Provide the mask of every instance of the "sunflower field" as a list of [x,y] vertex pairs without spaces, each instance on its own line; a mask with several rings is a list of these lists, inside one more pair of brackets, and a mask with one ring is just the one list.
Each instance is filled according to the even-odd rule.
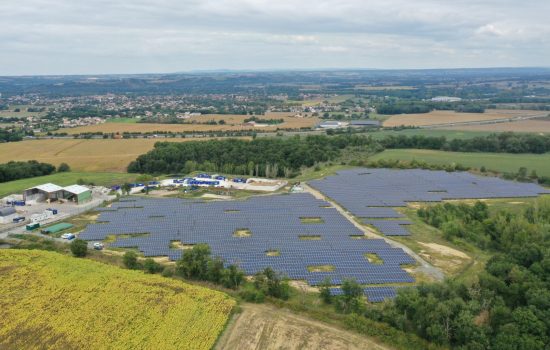
[[52,252],[29,250],[1,249],[0,254],[0,349],[211,349],[224,328],[236,301],[226,294],[155,275],[147,275],[139,271],[128,270],[85,259],[79,259]]

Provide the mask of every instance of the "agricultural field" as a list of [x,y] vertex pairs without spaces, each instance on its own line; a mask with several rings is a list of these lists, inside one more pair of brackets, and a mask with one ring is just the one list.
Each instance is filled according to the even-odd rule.
[[[62,139],[32,140],[0,144],[0,163],[5,163],[14,160],[22,161],[33,160],[49,163],[57,166],[64,162],[70,165],[71,169],[78,172],[126,172],[126,168],[131,161],[135,160],[138,156],[147,152],[152,149],[155,143],[160,141],[181,142],[197,140],[193,138],[151,139],[141,138],[137,139]],[[206,140],[206,138],[200,138],[199,140]]]
[[449,127],[445,128],[449,130],[471,131],[490,132],[524,132],[546,134],[550,133],[550,119],[538,119],[515,121],[511,122],[477,125],[468,125]]
[[298,315],[286,310],[265,305],[245,304],[241,312],[231,322],[214,349],[218,350],[233,349],[245,350],[262,349],[270,350],[275,349],[340,349],[357,350],[361,349],[378,350],[391,349],[367,337],[343,330],[337,327]]
[[94,183],[95,185],[110,186],[127,182],[134,182],[139,174],[117,173],[94,173],[72,172],[65,172],[67,173],[62,173],[17,180],[8,182],[0,183],[0,197],[15,193],[20,193],[24,190],[34,186],[50,182],[62,186],[74,185],[78,180],[82,179],[86,183]]
[[236,302],[227,295],[219,292],[154,275],[147,275],[142,272],[124,269],[89,260],[72,258],[61,254],[46,251],[5,249],[0,251],[0,269],[1,273],[0,294],[0,316],[4,323],[0,330],[0,348],[98,349],[105,348],[122,349],[152,348],[173,349],[211,349],[224,327]]
[[[28,113],[27,108],[32,106],[21,105],[14,105],[8,110],[0,110],[0,122],[2,117],[15,117],[24,118],[34,116],[42,116],[46,115],[46,112],[29,112]],[[14,109],[16,109],[19,108],[21,112],[14,112]]]
[[[194,116],[186,120],[189,124],[134,123],[130,123],[126,121],[118,123],[114,122],[62,130],[71,134],[90,133],[88,132],[119,133],[128,132],[133,133],[176,132],[201,132],[234,131],[256,130],[267,131],[275,131],[278,129],[292,129],[309,128],[315,126],[320,120],[314,117],[300,118],[289,116],[290,113],[269,113],[262,116],[257,117],[261,119],[283,119],[284,123],[273,125],[256,127],[252,126],[244,125],[244,120],[250,117],[246,115],[222,115],[218,114]],[[193,124],[193,122],[200,123],[205,123],[213,120],[217,122],[221,120],[225,121],[225,125]]]
[[484,153],[472,153],[409,149],[400,149],[396,150],[386,150],[368,159],[373,160],[386,159],[412,161],[413,160],[424,161],[431,164],[445,164],[458,163],[470,167],[479,168],[483,166],[488,170],[499,172],[517,172],[520,167],[525,167],[530,171],[535,170],[539,176],[550,176],[550,154],[543,154],[539,155],[533,154]]
[[394,115],[387,119],[383,124],[384,127],[415,126],[414,127],[435,125],[470,122],[485,121],[498,120],[510,118],[514,118],[532,116],[545,116],[549,113],[545,111],[515,110],[488,110],[484,113],[460,113],[453,111],[433,111],[429,113],[417,114],[406,114]]

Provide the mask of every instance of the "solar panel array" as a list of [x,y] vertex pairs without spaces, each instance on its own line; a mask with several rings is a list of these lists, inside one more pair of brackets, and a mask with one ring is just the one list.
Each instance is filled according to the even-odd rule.
[[375,227],[386,236],[405,236],[410,235],[409,231],[404,227],[407,225],[411,225],[412,222],[405,220],[373,220],[367,219],[362,221],[365,223],[371,225]]
[[[368,302],[382,302],[387,299],[391,299],[396,298],[397,292],[395,287],[385,286],[387,287],[367,287],[363,289],[365,296],[366,294]],[[338,296],[344,294],[340,288],[331,288],[331,295]]]
[[[228,201],[202,202],[171,198],[147,198],[143,197],[125,198],[102,210],[96,224],[89,224],[79,237],[86,240],[103,240],[112,235],[119,236],[111,247],[137,247],[146,256],[167,256],[174,261],[182,255],[182,250],[170,248],[172,242],[177,241],[185,245],[190,244],[207,243],[211,248],[213,256],[219,256],[229,264],[238,264],[249,276],[269,266],[293,279],[306,280],[312,285],[318,285],[327,277],[335,284],[341,284],[342,280],[352,278],[363,284],[374,284],[414,282],[413,278],[401,268],[401,264],[414,264],[415,260],[399,248],[393,248],[381,239],[355,239],[364,234],[327,202],[316,199],[308,193],[254,197],[244,201]],[[371,264],[366,257],[367,252],[376,254],[383,260],[383,264]],[[334,266],[334,271],[322,272],[311,272],[307,267]],[[248,238],[235,236],[234,232],[241,229],[250,230],[251,234]],[[301,218],[319,218],[318,223],[304,223]],[[267,251],[278,251],[278,256],[268,256]]]
[[[357,217],[373,219],[403,217],[391,207],[404,207],[409,202],[438,202],[451,199],[513,198],[518,197],[533,197],[550,192],[537,184],[516,182],[504,180],[494,177],[477,176],[466,172],[451,172],[414,169],[405,170],[397,169],[379,169],[360,168],[337,172],[336,176],[331,176],[321,180],[310,181],[309,184],[342,205]],[[409,234],[403,225],[397,225],[389,220],[387,224],[380,221],[366,222],[377,227],[385,234],[404,235]]]

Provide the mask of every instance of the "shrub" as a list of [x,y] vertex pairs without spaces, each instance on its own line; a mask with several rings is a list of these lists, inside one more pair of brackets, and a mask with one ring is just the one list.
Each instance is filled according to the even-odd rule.
[[136,253],[132,251],[129,251],[124,254],[123,258],[123,262],[126,268],[131,269],[139,269],[140,267],[137,257]]
[[58,168],[58,172],[70,172],[70,166],[66,163],[61,163]]
[[87,242],[83,240],[79,239],[76,239],[72,241],[70,245],[70,249],[72,253],[75,257],[85,257],[87,254]]
[[163,271],[163,266],[158,263],[151,258],[146,258],[143,264],[143,267],[146,273],[154,274]]

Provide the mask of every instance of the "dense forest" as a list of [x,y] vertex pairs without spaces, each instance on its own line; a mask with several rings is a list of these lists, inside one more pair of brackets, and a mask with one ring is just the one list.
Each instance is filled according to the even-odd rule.
[[333,160],[339,156],[342,149],[353,145],[358,146],[368,145],[373,143],[371,138],[356,136],[340,136],[336,137],[316,136],[309,136],[302,138],[297,136],[290,138],[259,138],[249,141],[233,139],[178,143],[161,142],[156,144],[153,150],[139,157],[129,165],[128,171],[136,173],[188,173],[196,170],[209,171],[216,171],[233,174],[274,177],[280,176],[291,177],[297,174],[301,167],[311,167],[317,163]]
[[[473,285],[448,279],[442,283],[421,284],[417,287],[400,288],[396,299],[379,306],[365,308],[360,301],[361,288],[352,281],[346,282],[358,293],[344,293],[351,308],[347,312],[354,312],[372,320],[384,322],[404,332],[411,332],[433,343],[458,349],[546,350],[550,340],[550,198],[541,198],[521,211],[507,211],[491,212],[483,202],[472,205],[446,203],[419,210],[418,214],[425,222],[440,228],[448,239],[472,242],[491,253],[491,257]],[[326,287],[322,286],[320,296],[323,301],[334,305],[337,311],[344,312],[339,306],[343,301],[330,296]]]
[[50,164],[46,163],[40,163],[34,160],[25,162],[13,161],[4,164],[0,164],[0,183],[5,182],[21,179],[52,174],[56,169],[56,167]]

